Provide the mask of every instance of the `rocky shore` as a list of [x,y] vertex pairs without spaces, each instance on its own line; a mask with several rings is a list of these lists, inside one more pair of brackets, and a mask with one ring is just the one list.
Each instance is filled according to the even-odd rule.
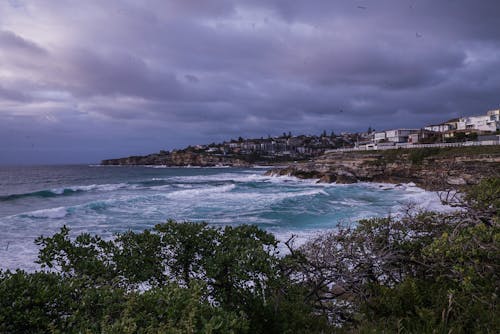
[[401,183],[413,182],[419,187],[429,190],[441,190],[475,184],[485,177],[500,176],[500,146],[496,146],[426,149],[397,150],[335,153],[329,153],[308,162],[294,163],[285,168],[278,168],[268,171],[267,175],[287,175],[302,178],[315,178],[324,183],[354,183],[359,181],[370,182]]
[[[483,178],[493,176],[500,176],[500,145],[492,146],[437,148],[409,149],[401,149],[381,151],[368,151],[333,153],[326,154],[305,162],[289,163],[287,167],[274,168],[267,172],[268,175],[288,175],[300,178],[315,178],[324,183],[331,183],[335,182],[340,184],[353,183],[361,181],[366,182],[405,183],[412,182],[422,188],[429,190],[440,190],[476,184]],[[176,151],[172,152],[162,152],[148,155],[102,160],[101,165],[163,165],[177,167],[191,166],[208,167],[220,166],[243,167],[250,167],[255,163],[240,157],[206,154],[188,151]]]

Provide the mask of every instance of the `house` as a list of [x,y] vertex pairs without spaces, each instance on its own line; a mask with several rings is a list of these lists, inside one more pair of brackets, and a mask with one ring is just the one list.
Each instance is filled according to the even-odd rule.
[[497,110],[491,110],[487,112],[487,115],[491,117],[492,117],[492,121],[494,119],[498,121],[499,119],[500,121],[500,109],[495,109]]
[[429,125],[424,128],[425,130],[442,133],[448,131],[452,130],[452,125],[448,123],[440,123],[442,124]]
[[373,135],[373,139],[376,143],[377,142],[381,141],[386,140],[386,132],[384,131],[380,132],[375,132]]
[[455,118],[442,123],[431,125],[426,126],[424,129],[430,131],[442,133],[455,130],[457,129],[458,123],[460,120],[459,118]]
[[[408,142],[412,144],[422,143],[423,142],[425,143],[440,141],[441,133],[445,131],[438,131],[430,130],[426,129],[429,127],[426,127],[418,132],[410,134],[408,138]],[[441,132],[439,134],[437,133],[435,132]]]
[[500,109],[495,109],[497,110],[491,110],[487,112],[487,116],[490,118],[488,123],[492,125],[492,127],[496,127],[496,130],[493,131],[499,131],[500,129]]
[[387,140],[390,142],[399,143],[408,142],[409,136],[412,134],[419,133],[421,129],[395,129],[393,130],[389,130],[385,131]]
[[241,146],[241,147],[244,151],[251,152],[255,151],[260,149],[260,144],[255,143],[257,142],[246,140]]
[[485,132],[495,132],[500,130],[500,109],[488,111],[486,115],[462,117],[457,124],[457,130],[473,130]]

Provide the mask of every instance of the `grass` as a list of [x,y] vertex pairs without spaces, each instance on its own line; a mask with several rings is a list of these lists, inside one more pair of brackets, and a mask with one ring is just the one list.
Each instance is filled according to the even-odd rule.
[[431,160],[444,158],[467,157],[472,157],[486,155],[500,156],[500,145],[495,145],[491,146],[480,146],[458,147],[447,147],[439,148],[435,147],[427,148],[405,149],[399,149],[371,151],[365,151],[347,152],[343,154],[351,154],[376,155],[381,157],[375,161],[366,162],[370,164],[380,164],[393,163],[399,161],[410,161],[413,165],[418,165],[422,163],[426,160]]

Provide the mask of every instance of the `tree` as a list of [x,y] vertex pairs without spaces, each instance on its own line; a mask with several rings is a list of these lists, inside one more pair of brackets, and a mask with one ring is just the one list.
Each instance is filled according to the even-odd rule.
[[496,332],[500,329],[500,321],[496,315],[500,312],[498,300],[500,273],[499,177],[485,180],[458,197],[463,210],[444,214],[425,212],[410,208],[402,218],[387,217],[360,221],[357,226],[345,226],[332,233],[320,236],[298,250],[303,254],[295,276],[307,283],[318,312],[323,312],[336,322],[344,324],[344,328],[356,331],[405,331],[419,333],[430,333],[436,331],[445,333]]
[[[8,307],[0,309],[0,323],[13,324],[3,328],[6,332],[19,326],[21,332],[81,332],[85,331],[118,333],[155,332],[183,333],[188,332],[235,333],[292,333],[306,330],[311,333],[322,332],[328,327],[326,319],[313,313],[312,305],[304,302],[305,289],[291,280],[282,257],[278,256],[278,243],[273,235],[254,226],[245,225],[233,227],[215,228],[203,223],[179,223],[170,221],[139,233],[130,231],[117,234],[111,241],[85,233],[72,238],[67,227],[50,237],[39,237],[36,242],[41,247],[38,260],[45,270],[31,274],[22,272],[15,274],[8,272],[0,275],[0,303]],[[38,302],[33,305],[32,298]]]

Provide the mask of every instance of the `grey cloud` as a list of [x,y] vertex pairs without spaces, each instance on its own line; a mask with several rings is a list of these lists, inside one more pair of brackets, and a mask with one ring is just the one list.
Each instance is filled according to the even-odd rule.
[[11,101],[24,102],[28,102],[30,99],[27,95],[19,91],[5,88],[0,85],[0,101],[3,100]]
[[168,98],[177,97],[181,94],[180,86],[172,73],[160,71],[156,72],[149,68],[143,60],[128,53],[112,53],[106,56],[100,56],[94,53],[84,50],[73,50],[68,56],[68,60],[69,69],[64,75],[63,82],[70,82],[69,88],[73,90],[76,94],[81,94],[85,96],[92,95],[113,95],[117,94],[121,95],[140,96],[146,98]]
[[[241,135],[257,137],[278,134],[284,131],[318,133],[323,130],[364,130],[370,125],[376,128],[420,126],[460,115],[479,114],[498,106],[500,87],[500,59],[500,30],[497,23],[500,3],[494,0],[412,1],[379,0],[375,1],[298,1],[276,0],[234,1],[146,1],[142,3],[89,1],[82,2],[41,0],[25,6],[0,5],[0,59],[0,140],[11,127],[20,135],[39,134],[39,150],[60,151],[71,162],[79,153],[71,154],[70,146],[97,160],[130,152],[135,154],[192,144],[227,139]],[[16,146],[26,150],[21,137],[11,143],[9,156],[14,160]],[[84,147],[99,147],[93,153]]]
[[28,52],[37,55],[42,55],[46,54],[46,50],[39,46],[35,43],[24,38],[23,38],[11,31],[5,30],[0,30],[0,52]]
[[193,83],[197,83],[199,82],[199,78],[197,76],[193,75],[186,74],[185,76],[184,76],[187,81]]

